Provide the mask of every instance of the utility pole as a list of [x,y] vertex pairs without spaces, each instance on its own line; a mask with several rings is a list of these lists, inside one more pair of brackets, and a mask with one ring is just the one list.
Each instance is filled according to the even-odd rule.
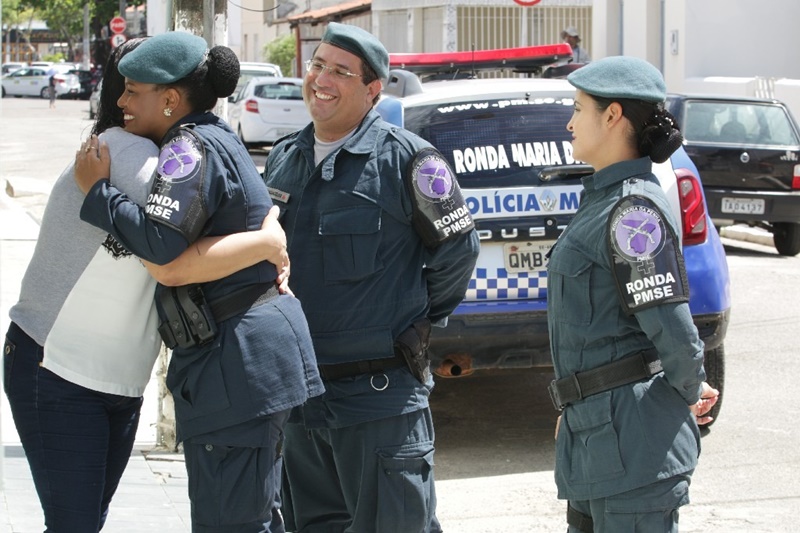
[[84,3],[83,16],[83,66],[85,70],[89,70],[91,66],[90,30],[90,19],[89,15],[90,11],[90,7],[88,2]]

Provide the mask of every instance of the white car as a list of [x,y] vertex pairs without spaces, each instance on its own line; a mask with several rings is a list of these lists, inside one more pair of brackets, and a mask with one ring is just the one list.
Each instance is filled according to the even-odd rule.
[[240,62],[240,76],[235,91],[228,101],[233,102],[240,91],[250,80],[256,77],[282,77],[283,75],[279,66],[271,63],[245,62]]
[[36,67],[29,67],[16,70],[2,77],[2,97],[9,96],[37,96],[43,98],[49,98],[50,90],[49,81],[51,76],[55,76],[55,86],[56,96],[60,98],[71,95],[77,95],[80,91],[80,82],[78,76],[59,69]]
[[246,84],[229,108],[229,123],[247,148],[259,145],[271,145],[280,138],[306,126],[311,120],[302,96],[302,78],[257,77],[252,79]]
[[16,70],[27,67],[29,64],[22,62],[7,62],[2,64],[2,75],[8,74]]

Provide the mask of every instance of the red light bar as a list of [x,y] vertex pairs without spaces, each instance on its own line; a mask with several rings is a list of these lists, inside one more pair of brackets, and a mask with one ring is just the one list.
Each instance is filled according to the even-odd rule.
[[401,68],[416,72],[441,72],[457,70],[481,70],[503,68],[510,68],[520,71],[531,71],[549,65],[558,61],[570,59],[572,55],[572,48],[566,42],[557,44],[489,50],[454,52],[430,53],[399,53],[389,54],[390,68]]

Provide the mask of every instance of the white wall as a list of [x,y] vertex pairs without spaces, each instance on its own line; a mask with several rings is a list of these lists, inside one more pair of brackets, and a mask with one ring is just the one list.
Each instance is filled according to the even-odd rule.
[[800,2],[796,0],[683,0],[686,4],[687,59],[686,64],[686,77],[726,76],[758,76],[800,79],[800,47],[797,43],[797,26],[800,21]]

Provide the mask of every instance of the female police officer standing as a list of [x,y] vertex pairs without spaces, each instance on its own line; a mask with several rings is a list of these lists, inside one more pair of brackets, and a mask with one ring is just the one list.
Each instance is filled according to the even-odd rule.
[[680,146],[681,136],[668,112],[664,111],[665,84],[660,72],[644,60],[628,57],[609,57],[574,71],[567,79],[577,88],[573,116],[566,128],[573,133],[574,158],[590,163],[596,172],[583,180],[585,192],[578,212],[553,249],[548,266],[548,312],[552,354],[557,379],[549,387],[556,407],[564,410],[557,431],[556,480],[559,498],[568,500],[569,532],[677,532],[678,508],[688,502],[688,485],[700,451],[699,425],[711,421],[705,414],[714,404],[719,393],[704,382],[703,347],[689,312],[687,283],[678,233],[667,199],[651,169],[652,162],[663,163]]
[[[272,263],[261,262],[219,280],[198,285],[169,288],[160,286],[157,295],[162,337],[173,350],[167,381],[175,401],[178,439],[184,443],[194,532],[283,531],[282,521],[275,505],[280,484],[280,450],[289,409],[322,392],[306,321],[298,301],[290,295],[279,295],[274,283],[277,273]],[[149,138],[161,146],[155,179],[145,209],[133,204],[107,180],[108,151],[100,146],[100,157],[78,158],[76,181],[86,195],[80,218],[109,232],[135,255],[160,265],[171,261],[203,235],[220,235],[258,229],[271,204],[266,188],[245,148],[226,124],[207,110],[233,91],[239,76],[238,60],[229,48],[218,46],[208,51],[204,39],[186,33],[174,32],[154,36],[120,62],[119,71],[126,76],[126,91],[117,103],[124,110],[125,130]]]

